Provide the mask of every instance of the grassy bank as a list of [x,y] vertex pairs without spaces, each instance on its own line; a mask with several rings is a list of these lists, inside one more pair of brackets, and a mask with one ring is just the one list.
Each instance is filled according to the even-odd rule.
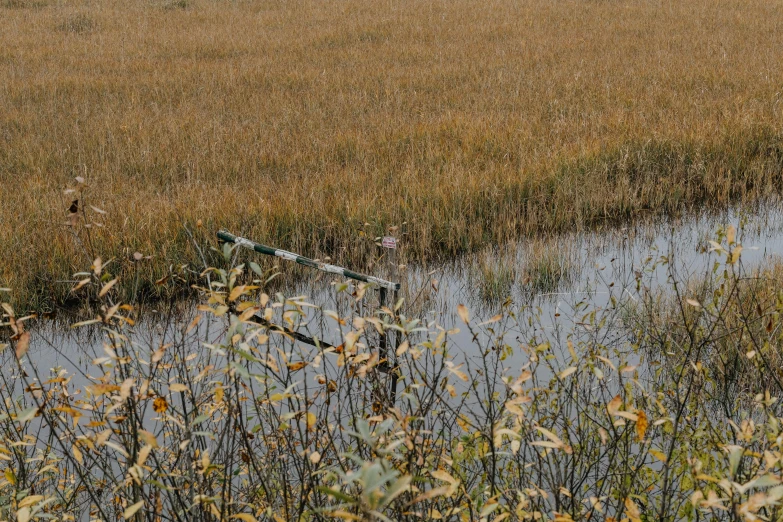
[[[522,234],[536,234],[627,219],[640,212],[665,212],[780,192],[783,157],[780,96],[783,11],[780,2],[540,2],[227,2],[40,2],[0,2],[0,187],[0,286],[13,287],[18,305],[33,307],[69,299],[72,275],[95,252],[110,258],[126,294],[162,295],[174,291],[158,282],[181,264],[202,264],[183,224],[203,243],[220,227],[311,256],[325,256],[359,267],[376,255],[371,240],[392,225],[401,226],[405,260],[455,254]],[[87,180],[81,204],[92,227],[89,244],[67,224],[76,175]],[[136,263],[134,252],[153,257]]]

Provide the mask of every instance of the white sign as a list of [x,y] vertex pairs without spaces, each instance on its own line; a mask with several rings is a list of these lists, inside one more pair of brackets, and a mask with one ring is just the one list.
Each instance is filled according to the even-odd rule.
[[382,242],[382,246],[385,248],[392,249],[396,249],[397,247],[397,242],[396,238],[386,236],[388,237],[383,237]]

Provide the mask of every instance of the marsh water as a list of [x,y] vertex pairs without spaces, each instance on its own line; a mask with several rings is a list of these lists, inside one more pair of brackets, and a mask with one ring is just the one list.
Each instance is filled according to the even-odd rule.
[[[647,286],[664,286],[673,273],[681,280],[706,274],[717,260],[717,255],[709,253],[709,241],[728,226],[736,227],[738,241],[743,244],[742,264],[749,269],[770,262],[783,253],[783,214],[777,204],[758,205],[752,212],[735,210],[703,214],[686,218],[650,220],[637,226],[557,236],[546,241],[521,241],[516,245],[494,248],[447,262],[425,266],[387,264],[385,274],[401,281],[402,314],[409,319],[415,318],[432,330],[438,327],[451,331],[452,344],[468,361],[479,343],[493,334],[491,323],[477,327],[482,333],[477,339],[470,334],[456,314],[457,304],[467,305],[474,325],[488,322],[503,310],[515,314],[514,325],[503,323],[504,337],[522,339],[557,337],[561,333],[591,327],[582,321],[586,311],[601,310],[608,305],[637,300],[640,280]],[[284,296],[301,296],[321,308],[306,308],[297,329],[328,343],[340,344],[345,328],[323,314],[322,310],[335,310],[342,317],[372,313],[378,306],[377,295],[370,291],[359,304],[347,291],[339,292],[335,279],[317,273],[312,277],[298,280],[277,290]],[[100,328],[85,327],[74,330],[61,322],[41,321],[34,326],[29,358],[43,369],[62,367],[72,374],[103,352],[104,336]],[[135,344],[159,347],[169,335],[182,330],[198,312],[192,306],[146,313],[131,330]],[[225,321],[202,321],[194,333],[194,351],[198,344],[218,342],[225,331]],[[524,364],[524,355],[514,354],[508,364]]]

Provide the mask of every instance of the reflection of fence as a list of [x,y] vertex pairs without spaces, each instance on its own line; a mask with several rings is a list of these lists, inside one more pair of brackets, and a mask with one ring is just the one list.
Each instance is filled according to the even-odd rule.
[[[225,230],[217,231],[217,236],[220,240],[236,244],[262,254],[277,257],[319,270],[324,272],[342,276],[351,279],[379,287],[379,299],[381,307],[387,306],[387,293],[390,289],[393,293],[392,308],[397,301],[397,294],[400,288],[400,284],[355,272],[341,267],[316,261],[294,253],[266,246],[245,238],[231,234]],[[380,367],[390,374],[390,384],[389,395],[390,403],[394,405],[398,375],[398,370],[390,364],[391,353],[388,347],[387,333],[380,336],[380,344],[379,348],[386,362]],[[316,341],[297,332],[295,338],[300,341],[315,346],[319,345]],[[263,319],[259,318],[261,322],[266,323]]]

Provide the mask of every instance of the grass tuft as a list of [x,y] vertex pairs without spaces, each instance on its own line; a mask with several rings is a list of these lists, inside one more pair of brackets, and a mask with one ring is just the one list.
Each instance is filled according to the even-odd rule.
[[523,286],[526,291],[536,294],[543,294],[556,292],[574,282],[577,277],[577,269],[566,245],[559,243],[539,241],[532,241],[524,251],[524,275],[522,279]]
[[472,286],[476,286],[479,290],[479,294],[482,300],[490,303],[503,300],[511,296],[517,275],[515,248],[509,248],[499,249],[495,248],[481,252],[475,261],[471,262],[469,269],[469,280]]

